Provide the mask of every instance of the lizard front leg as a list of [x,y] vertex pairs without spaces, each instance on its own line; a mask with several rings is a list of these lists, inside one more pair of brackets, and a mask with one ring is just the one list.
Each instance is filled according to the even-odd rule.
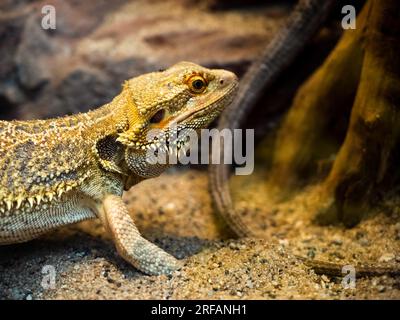
[[117,250],[121,256],[139,270],[147,274],[153,275],[170,274],[181,267],[181,263],[175,258],[163,250],[147,240],[143,238],[129,214],[127,208],[121,198],[115,195],[106,195],[102,204],[102,213],[100,216],[103,223],[113,237]]

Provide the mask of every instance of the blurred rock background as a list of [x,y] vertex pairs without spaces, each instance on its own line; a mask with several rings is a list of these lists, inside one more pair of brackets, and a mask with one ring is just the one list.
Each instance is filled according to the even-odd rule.
[[[147,72],[165,68],[178,61],[189,60],[206,66],[228,68],[240,74],[277,30],[279,24],[290,9],[290,3],[262,5],[260,1],[252,1],[243,7],[244,1],[221,2],[181,0],[159,1],[128,1],[124,0],[91,2],[54,0],[50,1],[22,1],[2,0],[0,6],[0,119],[23,119],[46,118],[86,111],[106,103],[118,93],[124,80]],[[56,10],[56,30],[44,30],[41,26],[42,15],[41,10],[44,5],[53,5]]]

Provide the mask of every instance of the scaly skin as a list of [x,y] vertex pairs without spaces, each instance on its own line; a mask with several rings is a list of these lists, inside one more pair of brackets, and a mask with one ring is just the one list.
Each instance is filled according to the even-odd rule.
[[[297,56],[314,34],[318,31],[334,4],[334,0],[299,0],[286,24],[251,65],[241,81],[240,88],[232,104],[222,112],[217,129],[222,130],[226,128],[233,129],[239,128],[245,118],[260,97],[277,78],[282,72]],[[230,146],[224,146],[221,138],[220,164],[213,164],[209,166],[210,189],[217,210],[234,234],[240,237],[257,237],[256,232],[247,226],[236,211],[233,205],[229,188],[229,165],[223,163],[224,154]],[[388,265],[364,265],[355,267],[360,276],[378,275],[383,274],[400,275],[400,268]],[[307,259],[302,257],[298,257],[302,262],[311,267],[317,272],[334,275],[341,275],[342,266],[332,263]]]
[[[185,149],[184,141],[172,139],[172,125],[182,132],[191,129],[197,130],[206,127],[231,101],[237,89],[237,78],[233,73],[223,70],[212,70],[187,62],[181,62],[162,72],[149,73],[125,82],[122,92],[109,103],[91,112],[55,119],[44,120],[0,122],[0,245],[27,241],[55,228],[87,219],[99,218],[110,233],[121,256],[141,271],[150,274],[168,274],[179,268],[180,264],[176,259],[142,237],[130,216],[121,198],[123,192],[142,180],[157,176],[167,168],[167,164],[150,164],[146,159],[146,151],[156,149],[162,152],[167,144],[170,148],[177,146],[180,151]],[[161,130],[157,136],[148,140],[147,135],[151,129]]]
[[[392,265],[378,264],[369,264],[361,263],[363,264],[353,265],[353,266],[356,273],[356,277],[360,277],[377,276],[383,275],[400,276],[400,269]],[[339,264],[316,260],[312,260],[305,257],[295,256],[306,265],[313,269],[317,274],[324,274],[332,276],[340,277],[344,276],[342,269],[347,263]]]

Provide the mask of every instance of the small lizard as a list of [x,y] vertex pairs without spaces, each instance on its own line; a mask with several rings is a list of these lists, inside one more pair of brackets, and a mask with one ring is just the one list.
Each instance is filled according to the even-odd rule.
[[[261,54],[251,65],[240,82],[241,84],[237,94],[232,104],[222,112],[218,124],[218,129],[222,130],[226,128],[233,129],[239,128],[248,112],[253,108],[259,98],[295,58],[321,26],[335,4],[333,0],[300,0],[297,4],[286,23],[272,41],[268,43]],[[218,212],[235,235],[242,237],[257,237],[256,233],[252,230],[242,221],[241,217],[234,208],[229,188],[229,165],[223,162],[225,152],[229,152],[230,145],[224,147],[224,139],[220,140],[220,164],[210,164],[209,169],[209,174],[211,195]],[[314,269],[317,273],[321,273],[339,276],[342,275],[342,266],[338,264],[315,260],[297,256],[301,262]],[[367,264],[360,266],[354,266],[360,276],[364,276],[387,274],[400,275],[400,268],[388,265]]]
[[[146,157],[148,150],[163,150],[167,153],[184,150],[187,146],[181,135],[172,137],[172,126],[180,133],[186,130],[197,130],[207,127],[231,101],[236,91],[238,80],[234,74],[226,70],[208,69],[189,62],[181,62],[164,71],[149,73],[126,81],[120,94],[109,103],[90,112],[55,119],[23,121],[0,121],[0,245],[28,241],[58,227],[93,218],[99,218],[107,231],[111,234],[117,250],[124,259],[143,272],[152,275],[169,274],[180,267],[180,262],[172,256],[142,237],[121,198],[123,191],[145,179],[159,176],[169,164],[151,164]],[[157,129],[159,133],[151,138],[147,137],[151,129]]]

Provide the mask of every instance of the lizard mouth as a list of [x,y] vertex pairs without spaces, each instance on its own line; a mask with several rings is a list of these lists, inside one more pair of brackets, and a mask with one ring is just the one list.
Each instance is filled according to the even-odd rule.
[[190,137],[192,132],[202,128],[208,123],[215,119],[224,108],[233,100],[234,94],[238,85],[236,81],[227,84],[224,91],[224,92],[210,100],[210,96],[206,96],[203,98],[196,101],[197,107],[189,109],[169,121],[158,134],[153,137],[140,147],[143,150],[150,150],[156,155],[160,153],[165,153],[172,155],[178,156],[179,153],[186,153],[190,148]]
[[[159,151],[177,155],[180,153],[186,153],[190,148],[190,133],[203,127],[205,122],[210,122],[217,117],[224,107],[228,105],[233,99],[235,91],[237,87],[237,83],[231,83],[224,93],[210,101],[208,97],[199,102],[199,106],[187,111],[173,119],[165,128],[160,136],[147,145],[147,148],[157,152]],[[203,117],[208,120],[204,121],[200,121]],[[199,121],[194,120],[198,117]]]

